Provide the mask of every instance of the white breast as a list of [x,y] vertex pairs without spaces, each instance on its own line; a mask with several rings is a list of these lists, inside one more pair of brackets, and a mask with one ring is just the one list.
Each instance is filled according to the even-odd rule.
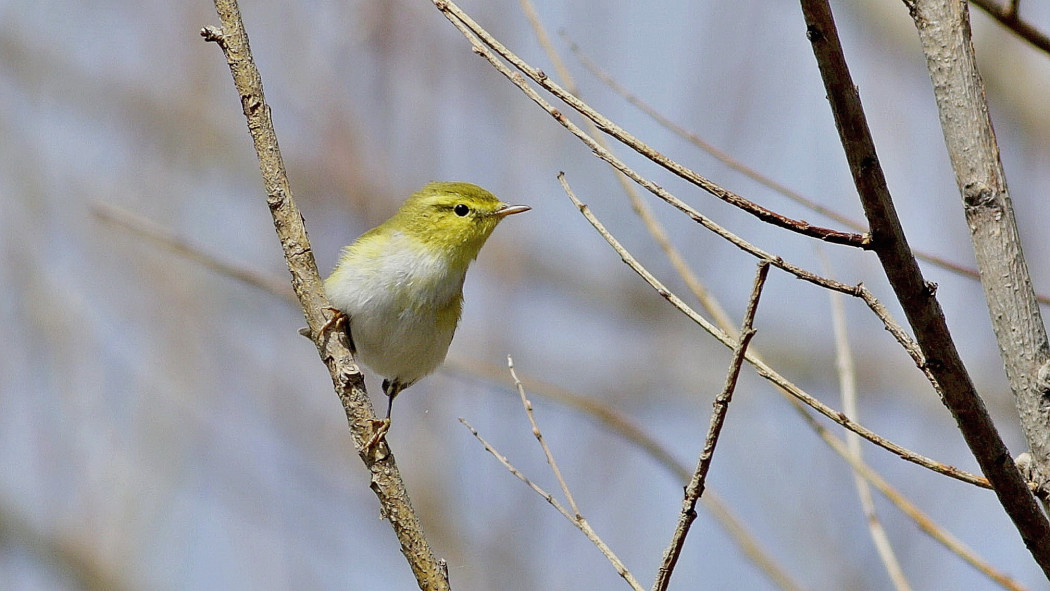
[[362,258],[351,251],[341,263],[339,271],[326,281],[326,291],[332,305],[348,314],[352,336],[360,361],[383,377],[396,378],[407,384],[417,380],[430,373],[443,362],[456,327],[455,323],[438,326],[438,311],[460,296],[466,269],[451,269],[440,256],[429,256],[413,238],[398,233],[379,257]]

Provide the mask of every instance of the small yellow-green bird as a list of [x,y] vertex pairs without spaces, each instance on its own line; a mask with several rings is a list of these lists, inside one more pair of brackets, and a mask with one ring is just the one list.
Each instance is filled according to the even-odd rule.
[[330,304],[348,317],[350,338],[356,352],[356,359],[383,377],[383,390],[388,398],[387,423],[388,427],[393,400],[400,392],[436,369],[444,360],[460,318],[463,298],[462,289],[467,269],[500,221],[507,216],[530,210],[528,206],[507,204],[475,184],[459,182],[432,182],[408,198],[397,212],[385,222],[364,234],[343,250],[340,260],[324,285]]

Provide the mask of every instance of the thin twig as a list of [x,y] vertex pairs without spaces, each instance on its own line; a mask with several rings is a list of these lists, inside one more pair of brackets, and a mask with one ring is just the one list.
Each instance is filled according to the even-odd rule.
[[320,333],[329,320],[326,311],[329,306],[310,246],[302,216],[295,204],[273,126],[269,107],[265,100],[261,77],[253,61],[248,39],[236,0],[214,0],[221,27],[207,26],[200,32],[203,38],[218,45],[225,55],[258,157],[268,203],[292,279],[292,285],[302,308],[319,354],[328,368],[336,391],[344,407],[353,442],[371,475],[371,488],[379,499],[382,515],[388,519],[399,540],[402,552],[408,562],[421,589],[445,591],[450,588],[442,563],[436,559],[425,538],[421,523],[413,508],[389,447],[384,443],[371,450],[365,450],[365,444],[371,437],[376,418],[366,391],[363,378],[352,357],[347,336],[343,331]]
[[[808,236],[829,242],[867,249],[870,236],[840,231],[812,225],[805,221],[792,219],[758,205],[718,185],[656,151],[596,111],[554,82],[542,71],[532,67],[498,41],[450,0],[433,0],[436,7],[458,28],[477,50],[484,46],[496,52],[516,69],[585,117],[591,120],[600,129],[653,162],[722,200],[735,206],[768,223]],[[590,147],[593,142],[585,139],[583,135],[572,132]],[[556,118],[565,119],[560,113]]]
[[989,0],[969,0],[975,5],[979,7],[1030,44],[1044,52],[1050,54],[1050,38],[1023,19],[1019,18],[1017,7],[1017,0],[1010,0],[1006,6],[1000,6]]
[[716,445],[724,424],[748,346],[755,333],[753,323],[760,297],[769,269],[769,261],[759,261],[753,288],[748,303],[738,342],[734,350],[726,381],[722,391],[714,400],[714,407],[707,435],[693,476],[686,487],[682,508],[675,531],[668,547],[665,552],[652,588],[655,591],[666,591],[690,528],[696,517],[695,508],[705,489],[706,477],[711,465]]
[[[987,479],[925,457],[885,439],[854,421],[844,414],[829,407],[783,377],[760,359],[749,353],[746,358],[760,376],[771,381],[783,390],[835,422],[904,459],[945,475],[989,489]],[[733,348],[736,342],[670,291],[629,253],[591,212],[588,206],[579,200],[568,185],[563,173],[558,176],[566,193],[588,221],[613,248],[625,263],[655,289],[665,299],[725,346]]]
[[[852,456],[846,444],[815,418],[809,414],[798,400],[786,393],[787,397],[799,411],[807,425],[836,453],[901,511],[915,522],[922,531],[1004,588],[1014,591],[1027,590],[1009,576],[999,571],[924,513],[866,463]],[[638,447],[681,481],[691,478],[691,470],[679,461],[644,429],[627,416],[610,407],[605,401],[581,395],[534,377],[527,377],[533,393],[575,409],[592,418],[604,427]],[[781,589],[800,591],[803,587],[796,583],[757,546],[757,542],[712,490],[708,488],[701,500],[741,547]],[[504,370],[493,364],[472,364],[460,371],[498,381],[504,374]],[[749,346],[749,354],[755,350]]]
[[[955,345],[932,286],[927,284],[911,251],[893,204],[865,117],[857,88],[851,78],[827,0],[801,0],[807,29],[852,175],[872,231],[874,249],[915,334],[931,372],[942,387],[942,400],[950,410],[967,444],[1034,558],[1046,575],[1050,578],[1050,525],[1013,461],[972,381]],[[956,30],[955,24],[941,23]],[[941,59],[936,67],[945,67]]]
[[[658,124],[704,151],[730,168],[758,183],[817,213],[859,232],[868,232],[866,225],[823,205],[812,199],[780,183],[768,176],[744,164],[692,132],[679,125],[627,89],[608,73],[602,69],[577,46],[563,31],[562,35],[583,66],[611,89],[651,118]],[[975,269],[954,262],[935,254],[920,250],[914,250],[916,257],[951,272],[971,279],[980,280],[980,273]],[[1038,301],[1044,304],[1050,304],[1050,295],[1037,295]],[[577,93],[571,86],[566,85],[570,92]]]
[[[642,199],[635,184],[621,171],[614,169],[614,174],[627,196],[632,208],[687,287],[720,326],[731,326],[729,316],[707,289],[690,267],[684,257],[671,241],[665,229],[646,202]],[[581,96],[572,75],[554,46],[540,20],[531,0],[518,0],[536,35],[537,40],[551,61],[563,86],[575,96]],[[606,136],[602,134],[596,124],[591,119],[585,119],[585,123],[592,138],[600,147],[611,154],[613,153]],[[731,337],[736,338],[735,327],[726,331]]]
[[552,452],[547,444],[535,419],[531,401],[527,398],[523,384],[518,378],[514,367],[512,357],[507,356],[508,368],[530,423],[532,432],[539,443],[562,491],[572,510],[575,519],[582,519],[574,498],[556,462]]
[[718,235],[740,249],[759,259],[767,259],[775,266],[801,279],[823,287],[858,296],[857,287],[830,280],[785,261],[781,257],[773,255],[744,240],[712,221],[693,207],[678,199],[662,188],[639,174],[628,166],[621,160],[597,144],[592,138],[532,89],[521,74],[512,71],[500,61],[498,57],[480,42],[462,22],[449,16],[451,21],[471,43],[475,51],[485,59],[520,89],[528,97],[545,110],[569,131],[578,137],[600,158],[658,197],[677,208],[699,224]]
[[91,205],[91,212],[101,220],[112,223],[131,231],[157,244],[165,247],[207,268],[253,286],[289,299],[295,298],[288,282],[271,274],[258,272],[245,266],[224,260],[195,246],[168,228],[132,212],[112,204],[97,202]]
[[467,428],[489,453],[493,455],[497,460],[515,476],[542,497],[561,514],[578,528],[602,553],[614,567],[620,576],[636,591],[644,591],[642,587],[622,562],[593,529],[584,517],[578,514],[574,515],[560,503],[549,493],[528,478],[479,434],[464,418],[459,418],[460,422]]
[[[828,291],[836,355],[836,369],[838,373],[843,412],[855,419],[859,417],[855,368],[847,333],[845,311],[841,294]],[[888,536],[877,513],[870,487],[866,479],[854,470],[853,478],[862,510],[865,516],[868,529],[879,556],[891,580],[898,591],[910,591],[911,587],[896,556]],[[848,451],[859,463],[863,455],[860,437],[851,432],[846,432],[846,442]],[[831,275],[830,264],[823,249],[817,249],[823,261],[825,274]]]

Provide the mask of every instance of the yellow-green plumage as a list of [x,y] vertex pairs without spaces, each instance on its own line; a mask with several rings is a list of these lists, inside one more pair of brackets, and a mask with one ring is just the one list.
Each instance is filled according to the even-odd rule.
[[456,182],[434,182],[412,195],[390,219],[364,234],[344,250],[335,269],[324,283],[331,304],[349,317],[350,335],[356,350],[358,360],[385,378],[384,389],[391,400],[401,390],[433,371],[443,362],[459,320],[462,307],[462,288],[467,269],[502,218],[529,209],[525,206],[510,206],[476,185]]

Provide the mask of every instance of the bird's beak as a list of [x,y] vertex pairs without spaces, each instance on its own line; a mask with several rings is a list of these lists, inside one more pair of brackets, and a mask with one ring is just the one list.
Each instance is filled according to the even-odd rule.
[[521,213],[530,210],[531,207],[524,205],[504,205],[493,213],[494,216],[501,218],[514,214]]

